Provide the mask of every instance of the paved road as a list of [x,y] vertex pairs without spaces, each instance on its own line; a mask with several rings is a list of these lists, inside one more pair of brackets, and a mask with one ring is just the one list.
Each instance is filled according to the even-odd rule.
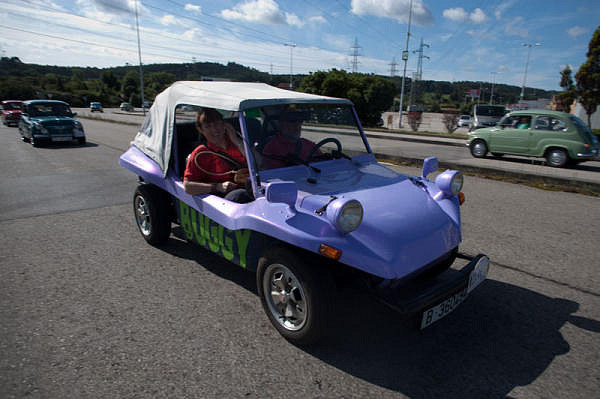
[[[490,278],[453,314],[421,333],[408,328],[395,313],[357,292],[341,291],[336,334],[320,346],[307,350],[292,346],[275,333],[263,313],[254,286],[254,276],[182,241],[178,228],[165,248],[148,247],[135,229],[130,202],[136,179],[117,165],[117,159],[133,136],[133,127],[85,120],[88,146],[35,148],[18,140],[15,128],[0,128],[0,397],[66,398],[171,397],[221,397],[426,398],[502,397],[528,398],[551,397],[587,398],[596,396],[600,382],[600,278],[597,272],[597,245],[600,199],[576,194],[546,191],[466,176],[465,189],[463,253],[487,252],[492,260]],[[400,167],[400,171],[416,173],[415,169]]]

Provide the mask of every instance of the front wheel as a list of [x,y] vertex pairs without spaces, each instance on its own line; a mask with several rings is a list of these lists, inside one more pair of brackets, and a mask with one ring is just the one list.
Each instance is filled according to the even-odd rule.
[[155,246],[160,245],[165,243],[169,237],[171,230],[171,223],[169,217],[168,198],[165,192],[154,186],[147,184],[143,184],[138,186],[134,194],[133,203],[133,208],[136,222],[141,234],[148,243]]
[[329,272],[324,265],[305,262],[298,254],[286,248],[280,247],[275,247],[267,250],[259,260],[257,275],[257,289],[264,309],[272,324],[284,338],[297,345],[307,345],[315,342],[324,336],[329,326],[332,315],[334,282]]
[[554,148],[556,149],[551,149],[547,151],[546,155],[546,159],[549,166],[556,167],[562,167],[566,165],[569,160],[568,154],[565,150]]
[[487,154],[488,150],[486,143],[482,140],[476,140],[471,143],[470,148],[471,153],[473,157],[479,158],[483,158]]

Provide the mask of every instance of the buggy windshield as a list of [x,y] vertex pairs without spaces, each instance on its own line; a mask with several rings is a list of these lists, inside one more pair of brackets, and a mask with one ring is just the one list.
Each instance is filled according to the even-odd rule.
[[[260,107],[244,111],[244,118],[248,135],[248,142],[259,170],[273,169],[301,164],[307,164],[320,161],[352,156],[367,152],[367,144],[363,140],[356,122],[351,106],[343,104],[330,104],[298,103]],[[189,136],[201,141],[203,136],[195,137],[195,119],[200,107],[189,105],[179,105],[176,112],[176,128],[179,146],[184,154],[192,150],[191,146],[181,148]],[[218,110],[226,123],[230,124],[241,134],[238,112]]]

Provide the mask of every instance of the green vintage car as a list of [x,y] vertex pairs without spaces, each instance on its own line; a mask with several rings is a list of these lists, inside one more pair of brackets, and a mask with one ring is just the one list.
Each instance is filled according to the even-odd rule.
[[598,141],[596,137],[582,120],[572,114],[547,110],[525,110],[511,112],[503,117],[496,126],[470,131],[467,144],[473,156],[479,158],[485,157],[488,152],[497,157],[507,154],[512,154],[533,157],[544,157],[548,165],[555,167],[562,167],[569,163],[576,163],[587,160],[598,159]]

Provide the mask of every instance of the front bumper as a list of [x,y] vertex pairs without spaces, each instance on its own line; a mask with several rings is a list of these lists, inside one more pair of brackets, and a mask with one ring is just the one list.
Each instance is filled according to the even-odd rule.
[[[489,265],[489,259],[486,255],[480,254],[473,258],[459,270],[451,269],[433,278],[418,278],[394,288],[378,290],[375,294],[379,300],[404,315],[419,315],[452,298],[460,298],[460,302],[466,298],[470,292],[474,288],[486,278]],[[452,311],[459,303],[453,303]],[[484,269],[484,275],[479,274]]]
[[592,160],[596,160],[600,157],[598,149],[591,150],[593,151],[582,153],[578,153],[576,154],[578,159],[585,159]]

